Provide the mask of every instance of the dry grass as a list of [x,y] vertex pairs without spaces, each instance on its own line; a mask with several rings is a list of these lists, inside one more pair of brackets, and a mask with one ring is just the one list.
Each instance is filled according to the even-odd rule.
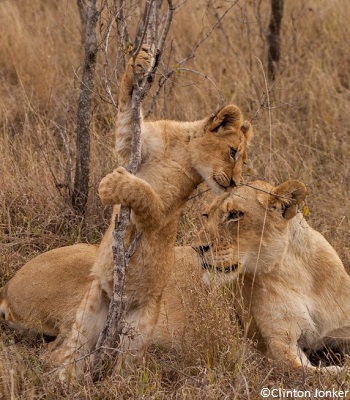
[[[292,178],[302,179],[309,188],[310,224],[324,234],[339,253],[346,266],[350,271],[350,214],[349,207],[350,171],[348,164],[350,153],[350,53],[348,43],[350,35],[350,3],[340,0],[305,0],[285,3],[283,26],[283,56],[274,86],[269,92],[272,123],[270,127],[263,68],[266,64],[266,42],[262,33],[267,27],[269,16],[268,2],[264,2],[257,17],[257,1],[242,1],[231,11],[186,66],[207,76],[215,82],[226,102],[236,102],[253,122],[256,136],[250,151],[252,168],[251,177],[265,177],[276,183]],[[109,218],[96,197],[96,187],[101,177],[113,168],[112,139],[109,133],[113,120],[113,109],[96,95],[92,126],[92,162],[91,191],[85,223],[75,218],[66,200],[67,171],[70,159],[74,161],[75,115],[79,85],[74,74],[81,61],[81,40],[76,2],[24,1],[18,2],[0,1],[0,184],[0,285],[7,281],[25,261],[46,250],[79,241],[98,242]],[[311,388],[350,388],[347,377],[308,376],[290,371],[263,358],[243,336],[236,324],[229,291],[218,291],[199,299],[199,310],[193,320],[197,343],[177,354],[154,348],[141,368],[131,377],[111,377],[98,384],[93,384],[87,379],[84,385],[60,388],[54,378],[44,371],[38,357],[44,346],[41,340],[26,339],[2,325],[0,331],[0,399],[65,398],[93,399],[146,398],[260,399],[259,388],[266,386],[305,390]],[[157,101],[154,118],[195,119],[211,112],[220,105],[220,97],[210,81],[192,72],[178,72],[168,84]],[[215,13],[221,13],[227,2],[223,0],[213,1],[214,7],[202,0],[195,3],[188,1],[177,13],[172,31],[173,47],[170,66],[186,56],[194,44],[215,22]],[[200,198],[189,203],[179,229],[179,243],[187,243],[196,229],[196,216],[205,201]],[[97,72],[97,93],[103,93],[101,62]]]

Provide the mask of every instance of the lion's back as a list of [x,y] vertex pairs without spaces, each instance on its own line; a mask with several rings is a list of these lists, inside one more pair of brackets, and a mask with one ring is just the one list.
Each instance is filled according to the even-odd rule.
[[29,325],[32,330],[46,333],[54,336],[58,334],[58,330],[62,322],[75,317],[75,312],[83,297],[89,282],[89,274],[96,257],[97,247],[92,245],[84,244],[79,244],[51,250],[38,256],[26,263],[5,286],[6,300],[13,316],[18,321],[30,321]]

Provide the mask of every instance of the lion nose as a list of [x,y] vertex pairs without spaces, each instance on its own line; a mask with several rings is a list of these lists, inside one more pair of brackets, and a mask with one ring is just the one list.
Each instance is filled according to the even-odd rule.
[[204,255],[204,253],[208,252],[210,248],[208,245],[201,245],[199,246],[193,247],[194,250],[201,255]]
[[237,185],[234,179],[231,177],[230,182],[230,187],[236,187]]

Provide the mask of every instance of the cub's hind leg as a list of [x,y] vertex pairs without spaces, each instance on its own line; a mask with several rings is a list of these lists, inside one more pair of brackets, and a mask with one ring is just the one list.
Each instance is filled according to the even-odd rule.
[[55,346],[44,358],[46,362],[58,368],[58,376],[63,382],[72,378],[77,378],[81,376],[86,367],[89,363],[89,356],[91,351],[96,345],[99,335],[105,325],[108,311],[109,301],[107,297],[102,289],[98,279],[94,279],[89,289],[86,293],[76,313],[76,319],[70,331],[67,336],[63,338],[59,338],[60,342],[57,347]]
[[[85,361],[96,344],[99,335],[105,324],[110,299],[112,294],[113,280],[113,270],[114,266],[112,250],[112,237],[113,225],[111,225],[104,237],[98,251],[95,263],[92,269],[92,283],[77,311],[76,318],[72,329],[60,347],[53,351],[51,358],[54,363],[62,366],[59,371],[59,375],[62,380],[72,377],[79,377],[84,370]],[[150,230],[161,222],[163,205],[158,196],[146,182],[128,173],[124,168],[120,167],[101,181],[100,194],[103,200],[110,203],[119,202],[132,208],[135,223],[140,232],[144,229]],[[146,331],[155,325],[158,312],[151,312],[148,306],[141,308],[140,317],[131,321],[130,325],[137,330],[137,337],[132,341],[134,349],[140,349],[151,333]],[[141,259],[133,268],[141,268],[143,264]],[[145,321],[149,317],[153,321]],[[143,312],[147,308],[147,312]]]

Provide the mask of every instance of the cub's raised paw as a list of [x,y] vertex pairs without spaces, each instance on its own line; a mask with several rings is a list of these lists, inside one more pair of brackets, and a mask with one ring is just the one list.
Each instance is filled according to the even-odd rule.
[[111,205],[118,204],[122,202],[121,193],[125,188],[125,184],[131,183],[135,178],[133,175],[126,171],[126,169],[122,167],[119,167],[111,173],[105,176],[101,181],[99,187],[99,196],[103,204],[107,205]]
[[[142,79],[145,74],[149,69],[151,65],[152,57],[153,57],[149,46],[145,45],[143,45],[141,49],[137,55],[135,61],[135,68],[138,79]],[[133,70],[133,59],[132,57],[129,61],[129,64],[128,69],[132,78]]]

